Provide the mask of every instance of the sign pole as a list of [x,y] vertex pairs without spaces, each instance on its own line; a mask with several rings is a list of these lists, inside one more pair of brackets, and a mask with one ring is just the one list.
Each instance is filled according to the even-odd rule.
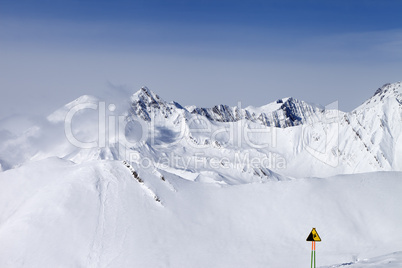
[[312,245],[311,256],[311,268],[313,268],[313,253],[314,245],[314,241],[312,241]]
[[313,268],[313,261],[314,263],[314,268],[316,268],[316,241],[321,241],[321,239],[317,232],[315,228],[313,228],[306,240],[307,241],[311,241],[312,243],[311,260],[311,268]]
[[316,248],[315,250],[316,241],[311,242],[314,244],[314,268],[316,268]]

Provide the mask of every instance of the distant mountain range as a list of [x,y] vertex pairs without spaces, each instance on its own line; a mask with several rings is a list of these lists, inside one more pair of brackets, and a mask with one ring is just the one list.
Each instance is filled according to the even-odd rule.
[[[0,160],[3,169],[8,169],[19,165],[29,160],[36,160],[51,156],[56,156],[79,163],[95,159],[109,159],[130,161],[130,155],[139,155],[148,159],[154,165],[158,165],[166,155],[175,153],[187,164],[186,168],[196,175],[206,171],[216,173],[225,177],[229,176],[223,167],[196,167],[193,162],[195,155],[206,161],[212,157],[220,159],[225,156],[227,164],[235,166],[236,174],[230,174],[231,182],[244,177],[244,182],[255,180],[255,175],[261,179],[271,177],[269,174],[280,174],[291,177],[320,176],[376,171],[402,170],[402,97],[401,82],[391,84],[387,84],[378,89],[373,96],[350,113],[338,111],[336,103],[325,107],[311,104],[292,98],[284,98],[260,107],[230,107],[226,105],[218,105],[211,108],[202,108],[191,106],[183,106],[175,102],[167,102],[145,86],[131,96],[128,109],[117,112],[110,108],[114,105],[106,107],[107,100],[100,100],[95,97],[84,95],[54,112],[43,123],[35,125],[18,135],[3,129]],[[259,159],[270,158],[269,162],[252,165],[246,161],[235,161],[247,157]],[[169,161],[168,168],[183,168]],[[65,134],[71,130],[71,140]]]

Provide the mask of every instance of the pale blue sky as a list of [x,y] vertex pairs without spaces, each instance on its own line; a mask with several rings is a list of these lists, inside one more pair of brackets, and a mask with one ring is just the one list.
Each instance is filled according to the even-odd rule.
[[168,101],[174,100],[184,105],[210,106],[222,103],[235,106],[239,100],[245,105],[259,106],[283,97],[290,96],[324,105],[338,100],[341,110],[350,111],[374,93],[375,89],[387,82],[395,82],[402,79],[402,20],[399,15],[402,5],[400,1],[372,1],[368,0],[346,1],[256,1],[200,1],[165,1],[159,0],[137,1],[100,1],[0,0],[0,87],[2,94],[0,102],[0,118],[16,113],[45,114],[83,94],[105,95],[105,91],[134,93],[141,85],[146,85]]

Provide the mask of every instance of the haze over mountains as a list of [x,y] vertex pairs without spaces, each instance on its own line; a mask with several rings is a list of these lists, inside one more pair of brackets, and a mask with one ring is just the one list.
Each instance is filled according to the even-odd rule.
[[323,107],[292,98],[282,98],[261,107],[249,107],[218,105],[211,108],[188,106],[166,101],[146,87],[141,88],[124,103],[114,103],[85,94],[26,129],[19,128],[19,121],[3,120],[0,132],[0,242],[0,253],[0,266],[9,267],[298,267],[309,266],[309,244],[304,241],[312,227],[316,227],[324,242],[317,245],[318,263],[322,265],[348,264],[354,267],[365,267],[362,259],[383,256],[367,261],[367,265],[389,262],[397,267],[402,261],[402,210],[402,136],[402,82],[384,85],[369,99],[350,113],[339,111],[335,103]]
[[[200,108],[192,106],[183,106],[175,102],[168,103],[149,89],[144,87],[131,96],[128,104],[109,103],[92,96],[82,96],[49,115],[45,121],[26,130],[20,136],[9,129],[3,129],[0,158],[3,169],[17,166],[31,159],[39,160],[49,156],[55,156],[79,163],[90,160],[100,159],[117,160],[130,160],[130,155],[140,154],[150,158],[153,162],[158,163],[162,155],[176,152],[187,164],[192,162],[192,158],[199,153],[201,158],[229,156],[237,154],[259,157],[271,155],[283,161],[282,165],[271,165],[269,169],[291,177],[322,176],[377,171],[402,170],[401,109],[401,83],[383,85],[373,96],[350,113],[338,111],[336,102],[323,107],[292,98],[280,99],[261,107],[231,107],[224,105],[218,105],[211,108]],[[250,167],[240,167],[239,175],[243,174],[242,170]],[[115,108],[129,106],[126,110]]]

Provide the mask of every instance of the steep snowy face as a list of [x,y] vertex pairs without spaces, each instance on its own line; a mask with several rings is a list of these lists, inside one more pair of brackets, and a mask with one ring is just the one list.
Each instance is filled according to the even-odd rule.
[[377,89],[374,95],[360,106],[353,111],[364,110],[366,110],[379,105],[385,106],[383,105],[391,106],[393,105],[402,106],[402,82],[392,83],[388,83]]
[[[345,148],[355,148],[356,144],[363,145],[362,149],[370,155],[370,162],[379,169],[401,169],[402,167],[402,136],[402,85],[399,81],[398,83],[386,84],[377,90],[374,95],[360,106],[350,113],[345,115],[343,120],[349,127],[353,131],[352,136],[349,141],[345,141]],[[354,145],[351,141],[357,141]]]
[[284,119],[282,125],[285,126],[293,126],[315,121],[321,118],[321,114],[323,113],[323,109],[316,107],[306,103],[307,102],[297,100],[297,99],[290,98],[279,108],[283,111]]
[[146,87],[142,87],[141,89],[131,96],[131,105],[129,113],[135,115],[139,116],[141,118],[146,121],[151,121],[152,113],[158,112],[162,114],[166,118],[172,115],[175,105],[169,104],[167,103],[156,94],[150,90]]
[[242,119],[241,113],[239,108],[237,107],[230,107],[226,105],[217,105],[212,108],[199,108],[195,107],[191,112],[193,114],[204,116],[209,120],[220,122],[235,122],[241,119]]
[[256,108],[245,109],[246,119],[250,119],[255,122],[259,122],[266,126],[273,126],[283,128],[300,125],[307,123],[311,123],[319,121],[322,117],[324,109],[293,98],[287,98],[283,99],[279,99],[274,103],[255,109]]
[[310,123],[318,121],[322,117],[323,109],[321,108],[293,98],[285,98],[261,107],[249,107],[242,109],[239,107],[230,107],[226,105],[218,105],[211,108],[199,108],[195,107],[189,112],[203,116],[204,116],[209,120],[220,122],[235,122],[244,119],[261,124],[265,126],[271,126],[283,128],[300,125],[306,123]]

